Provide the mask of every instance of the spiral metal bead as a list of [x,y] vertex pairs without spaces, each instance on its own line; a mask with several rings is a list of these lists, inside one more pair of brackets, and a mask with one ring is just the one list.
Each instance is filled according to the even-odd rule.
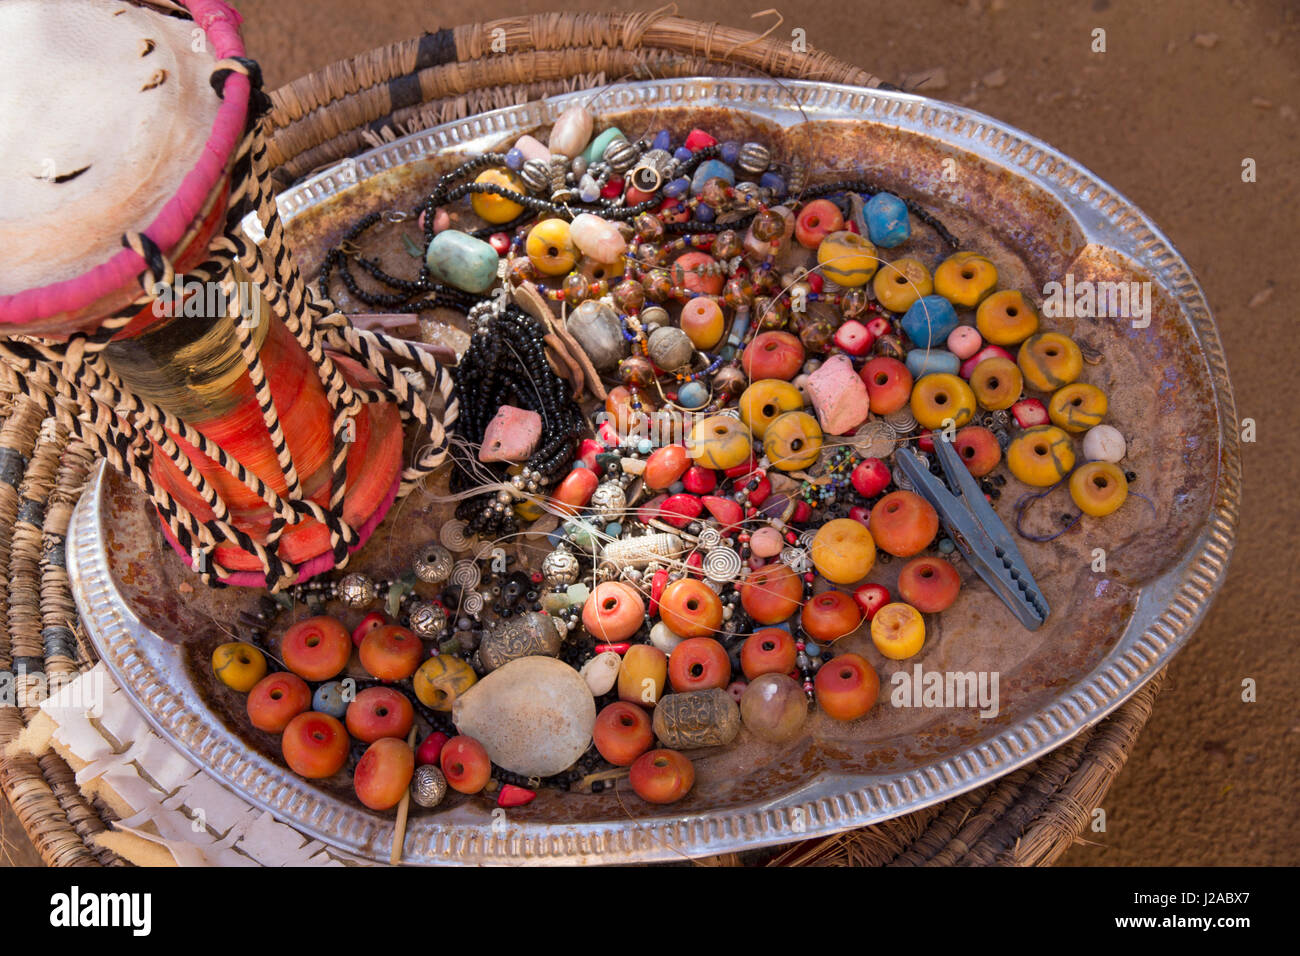
[[485,598],[481,592],[474,590],[469,590],[465,595],[462,603],[462,607],[465,612],[471,614],[476,614],[481,612],[485,605]]
[[425,764],[417,768],[413,777],[411,787],[411,799],[420,806],[428,808],[437,806],[445,797],[448,787],[442,771],[435,764]]
[[910,409],[905,407],[899,411],[885,417],[885,421],[895,434],[900,437],[911,433],[917,426],[917,422]]
[[788,546],[782,549],[780,556],[781,562],[789,567],[794,571],[801,574],[811,570],[812,564],[805,549]]
[[477,588],[481,580],[481,574],[476,563],[472,561],[463,560],[455,563],[450,575],[450,582],[468,591]]
[[705,554],[703,562],[703,570],[708,580],[720,583],[735,580],[741,571],[742,561],[739,554],[735,551],[728,547],[715,547]]
[[711,526],[707,526],[702,529],[697,537],[697,545],[707,551],[719,547],[723,541],[723,537],[721,533],[718,529]]
[[817,534],[817,529],[807,529],[799,537],[798,542],[800,547],[806,550],[811,548],[813,540]]
[[439,539],[443,546],[454,552],[468,550],[471,538],[465,534],[467,523],[459,519],[452,519],[443,524],[439,532]]

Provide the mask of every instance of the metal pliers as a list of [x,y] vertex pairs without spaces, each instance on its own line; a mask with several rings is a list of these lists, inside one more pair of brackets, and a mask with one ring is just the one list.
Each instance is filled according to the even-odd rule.
[[983,493],[949,440],[937,430],[934,434],[934,452],[947,478],[947,485],[931,473],[916,453],[905,447],[898,448],[895,454],[896,463],[915,491],[935,508],[942,524],[957,548],[993,591],[1015,614],[1027,629],[1036,630],[1044,623],[1051,609],[1037,585],[1009,531],[985,498]]

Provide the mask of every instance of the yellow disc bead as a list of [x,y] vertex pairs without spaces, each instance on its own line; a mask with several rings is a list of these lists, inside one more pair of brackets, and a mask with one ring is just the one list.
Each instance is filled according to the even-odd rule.
[[979,304],[976,319],[977,330],[988,343],[1006,347],[1019,344],[1037,331],[1039,326],[1039,316],[1031,303],[1017,290],[1003,290],[991,294]]
[[1042,392],[1052,392],[1076,380],[1082,371],[1083,360],[1081,350],[1069,337],[1059,333],[1048,332],[1035,334],[1025,341],[1018,353],[1017,362],[1029,387]]
[[768,427],[774,420],[787,412],[803,409],[805,402],[802,393],[792,383],[777,379],[760,379],[749,386],[740,397],[738,407],[742,421],[747,425],[756,439],[763,439]]
[[[518,218],[524,212],[524,207],[520,204],[489,192],[471,193],[471,205],[476,215],[490,224],[502,224]],[[514,172],[504,169],[489,169],[480,174],[475,180],[475,184],[489,184],[501,187],[517,194],[526,194],[527,191],[521,179]]]
[[573,269],[578,257],[578,250],[571,240],[569,223],[560,219],[547,219],[536,224],[528,234],[525,244],[525,252],[533,266],[544,275],[553,276],[562,275]]
[[846,230],[829,233],[817,246],[817,259],[824,277],[844,287],[858,287],[866,284],[876,272],[879,264],[876,248],[867,238]]
[[980,406],[989,411],[1008,409],[1019,400],[1023,387],[1023,376],[1016,363],[1007,358],[994,357],[982,361],[970,375],[970,385]]
[[931,275],[925,265],[915,258],[907,257],[896,260],[881,267],[873,278],[873,289],[881,306],[892,312],[903,313],[920,298],[933,293],[934,287]]
[[698,421],[692,429],[688,451],[698,465],[708,469],[725,470],[741,464],[749,458],[752,447],[751,435],[748,428],[741,421],[726,415],[713,415]]
[[809,467],[818,459],[823,442],[823,434],[817,420],[804,411],[791,411],[779,416],[767,426],[764,439],[764,451],[772,466],[783,471],[794,471]]
[[1048,405],[1049,416],[1054,425],[1073,433],[1081,433],[1101,423],[1108,410],[1108,400],[1105,392],[1095,386],[1077,382],[1063,387],[1053,394]]
[[267,662],[264,654],[257,647],[245,642],[230,642],[222,644],[215,649],[212,656],[212,665],[215,676],[231,689],[243,693],[249,692],[267,674]]
[[1123,471],[1114,462],[1096,461],[1080,466],[1071,476],[1069,483],[1070,494],[1076,505],[1087,515],[1100,517],[1109,515],[1121,507],[1128,495],[1127,479]]
[[1047,487],[1055,484],[1071,473],[1075,463],[1075,452],[1069,435],[1060,428],[1048,424],[1027,429],[1013,439],[1007,451],[1007,463],[1014,476],[1025,484],[1036,487]]
[[998,277],[997,269],[989,259],[975,252],[959,252],[949,257],[934,270],[934,290],[958,308],[973,309],[995,289]]
[[913,416],[922,427],[933,431],[944,428],[950,423],[956,427],[962,427],[973,418],[976,408],[975,394],[967,383],[956,375],[945,373],[934,373],[922,377],[916,383],[911,394],[910,405]]

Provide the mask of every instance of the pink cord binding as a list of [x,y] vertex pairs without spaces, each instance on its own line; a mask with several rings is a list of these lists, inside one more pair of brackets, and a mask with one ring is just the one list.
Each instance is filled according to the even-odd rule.
[[[223,174],[228,160],[244,134],[251,87],[248,77],[234,71],[225,79],[224,96],[203,153],[176,193],[144,232],[164,253],[173,249],[192,225],[204,203]],[[107,261],[78,277],[0,297],[0,325],[21,325],[54,315],[75,313],[116,290],[134,283],[147,266],[143,259],[130,249],[125,248]],[[244,56],[244,49],[239,32],[242,16],[221,0],[181,0],[214,48],[216,60]]]

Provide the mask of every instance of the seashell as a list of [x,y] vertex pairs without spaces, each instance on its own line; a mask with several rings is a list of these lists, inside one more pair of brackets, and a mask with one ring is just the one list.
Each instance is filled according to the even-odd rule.
[[527,776],[548,777],[570,768],[589,747],[596,714],[594,698],[584,678],[570,666],[553,658],[530,656],[511,661],[489,674],[454,702],[452,719],[458,731],[479,740],[494,763],[510,772]]

